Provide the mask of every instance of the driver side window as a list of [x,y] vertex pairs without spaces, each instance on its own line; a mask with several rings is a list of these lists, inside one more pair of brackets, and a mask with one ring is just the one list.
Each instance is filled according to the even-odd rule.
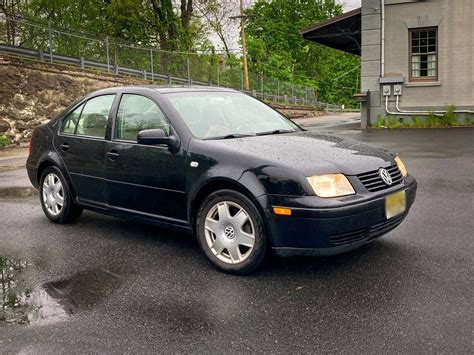
[[115,127],[115,139],[122,140],[132,141],[136,142],[139,131],[150,129],[163,129],[168,136],[170,133],[170,125],[166,118],[158,106],[149,98],[135,94],[123,94],[119,105]]

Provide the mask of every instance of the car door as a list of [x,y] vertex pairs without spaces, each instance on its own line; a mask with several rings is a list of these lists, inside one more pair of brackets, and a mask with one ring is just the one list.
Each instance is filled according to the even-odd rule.
[[110,94],[93,97],[80,105],[63,120],[54,142],[55,147],[65,164],[78,200],[84,203],[105,207],[107,200],[105,188],[105,169],[104,162],[106,144],[105,137],[110,111],[116,94]]
[[106,174],[109,208],[117,210],[133,212],[140,215],[162,219],[169,222],[184,223],[186,219],[185,196],[185,178],[184,174],[185,160],[185,154],[183,150],[171,151],[167,145],[143,145],[137,143],[137,136],[140,130],[162,128],[167,134],[176,133],[158,105],[151,98],[132,93],[124,93],[121,97],[116,116],[111,141],[107,143],[106,153],[108,157],[106,161]]

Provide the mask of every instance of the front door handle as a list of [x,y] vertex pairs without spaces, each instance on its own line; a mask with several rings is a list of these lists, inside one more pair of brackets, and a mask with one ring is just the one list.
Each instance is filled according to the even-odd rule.
[[61,150],[64,152],[68,150],[70,148],[68,144],[67,143],[63,143],[65,144],[60,145]]
[[119,154],[117,152],[113,150],[114,151],[107,152],[106,155],[109,159],[110,160],[116,160],[119,156]]

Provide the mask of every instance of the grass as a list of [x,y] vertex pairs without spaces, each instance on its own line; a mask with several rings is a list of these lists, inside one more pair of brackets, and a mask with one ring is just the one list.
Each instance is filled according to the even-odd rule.
[[5,136],[6,135],[1,135],[0,138],[0,147],[4,147],[10,145],[11,143],[10,139]]
[[454,105],[450,105],[444,115],[436,114],[431,112],[423,118],[415,115],[411,117],[411,122],[408,120],[403,118],[399,118],[395,116],[387,117],[380,115],[378,117],[376,125],[377,128],[388,128],[392,129],[401,128],[444,128],[456,126],[468,126],[472,125],[474,121],[468,117],[464,120],[464,124],[459,123],[456,118],[455,107]]

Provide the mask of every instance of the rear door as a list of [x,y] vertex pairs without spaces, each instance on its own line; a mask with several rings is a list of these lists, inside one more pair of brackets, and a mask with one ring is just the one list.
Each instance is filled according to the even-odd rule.
[[142,145],[137,143],[137,136],[140,130],[161,128],[168,134],[176,134],[163,112],[152,98],[133,93],[124,93],[121,97],[116,116],[112,137],[112,141],[107,143],[106,154],[106,174],[109,208],[118,210],[131,212],[148,217],[158,218],[168,222],[184,223],[186,219],[185,190],[185,152],[181,149],[172,152],[167,145]]
[[107,125],[112,105],[115,98],[115,94],[111,94],[93,97],[78,107],[64,119],[54,142],[55,148],[59,153],[63,160],[70,176],[74,190],[79,200],[84,203],[95,205],[102,207],[106,207],[107,197],[105,190],[105,165],[104,167],[106,142],[105,137]]

